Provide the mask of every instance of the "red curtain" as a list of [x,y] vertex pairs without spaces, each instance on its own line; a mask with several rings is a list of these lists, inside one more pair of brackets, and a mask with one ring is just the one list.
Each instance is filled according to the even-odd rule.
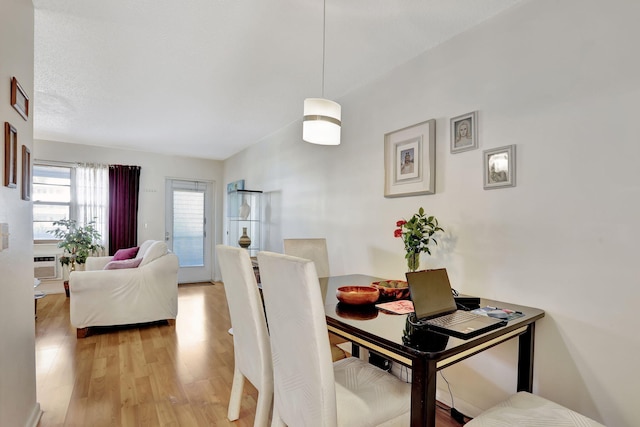
[[112,255],[119,249],[128,248],[137,246],[137,217],[139,198],[140,166],[110,165],[109,168],[109,254]]

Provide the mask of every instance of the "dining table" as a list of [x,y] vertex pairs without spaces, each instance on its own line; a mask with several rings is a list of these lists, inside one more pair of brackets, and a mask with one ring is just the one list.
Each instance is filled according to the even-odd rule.
[[492,306],[519,312],[522,316],[508,321],[505,326],[468,339],[460,339],[414,326],[408,319],[409,314],[396,314],[376,308],[376,304],[348,305],[337,300],[336,291],[340,286],[367,286],[384,279],[362,274],[346,275],[318,278],[324,299],[327,327],[329,331],[353,343],[355,349],[362,347],[394,362],[411,369],[411,427],[435,427],[436,412],[436,375],[438,371],[507,341],[518,338],[517,380],[516,391],[532,391],[534,360],[535,322],[546,315],[541,309],[488,299],[480,297],[480,307]]

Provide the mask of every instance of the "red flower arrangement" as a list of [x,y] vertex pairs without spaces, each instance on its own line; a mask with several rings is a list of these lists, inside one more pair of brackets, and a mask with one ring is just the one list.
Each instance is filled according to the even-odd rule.
[[406,253],[405,257],[407,260],[409,271],[416,271],[419,267],[419,256],[422,251],[432,255],[429,246],[431,242],[437,245],[437,240],[432,236],[439,231],[445,231],[439,226],[438,221],[434,216],[426,216],[424,210],[421,206],[419,211],[408,220],[400,220],[395,223],[397,228],[394,232],[394,237],[403,239]]

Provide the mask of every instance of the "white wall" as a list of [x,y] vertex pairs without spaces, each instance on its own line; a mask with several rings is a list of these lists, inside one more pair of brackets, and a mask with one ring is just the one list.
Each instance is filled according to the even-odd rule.
[[[438,218],[447,232],[433,257],[422,261],[422,268],[447,267],[453,285],[463,292],[543,308],[547,316],[537,324],[534,391],[611,426],[632,426],[640,416],[635,383],[639,372],[635,361],[640,353],[637,308],[640,299],[636,236],[640,234],[640,149],[637,121],[640,92],[640,61],[638,54],[640,3],[633,1],[531,0],[481,25],[406,64],[380,80],[340,99],[343,113],[342,145],[331,148],[302,143],[300,123],[296,123],[225,162],[225,183],[243,177],[250,188],[264,190],[269,196],[269,250],[282,251],[281,238],[327,236],[332,274],[365,273],[388,278],[402,278],[406,269],[401,240],[392,237],[396,220],[410,217],[421,206]],[[385,133],[432,118],[437,119],[437,195],[384,199],[383,138]],[[456,406],[471,413],[488,407],[515,391],[516,341],[444,370],[456,396]],[[482,188],[483,149],[517,144],[517,187],[487,191]],[[449,151],[449,118],[478,109],[480,149],[453,155]]]
[[[224,190],[222,180],[223,166],[221,161],[173,156],[134,151],[111,149],[86,145],[49,141],[36,140],[34,146],[35,159],[42,160],[73,162],[94,162],[108,164],[141,165],[138,219],[138,242],[140,243],[148,239],[163,240],[165,233],[165,183],[167,178],[208,181],[213,183],[214,189],[213,214],[214,237],[212,245],[222,242],[222,226],[223,218],[222,211]],[[211,253],[215,252],[211,247]]]
[[[9,224],[9,249],[0,252],[0,425],[15,426],[32,426],[36,424],[40,415],[40,407],[36,400],[33,283],[32,211],[30,202],[21,200],[22,144],[32,151],[33,127],[33,112],[26,122],[10,105],[10,78],[15,76],[29,97],[33,100],[33,29],[34,15],[32,2],[24,0],[3,0],[0,5],[0,125],[2,130],[0,156],[0,222]],[[18,188],[4,187],[4,122],[9,122],[17,129],[18,141]]]

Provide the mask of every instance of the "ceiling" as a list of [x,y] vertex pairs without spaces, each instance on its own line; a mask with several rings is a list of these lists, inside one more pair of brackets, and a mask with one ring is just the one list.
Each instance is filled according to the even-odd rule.
[[[34,138],[48,140],[223,160],[301,118],[304,97],[322,97],[323,39],[323,0],[33,0],[35,9]],[[427,50],[518,3],[523,0],[326,0],[326,37],[324,97],[336,100],[353,90],[376,79]]]

